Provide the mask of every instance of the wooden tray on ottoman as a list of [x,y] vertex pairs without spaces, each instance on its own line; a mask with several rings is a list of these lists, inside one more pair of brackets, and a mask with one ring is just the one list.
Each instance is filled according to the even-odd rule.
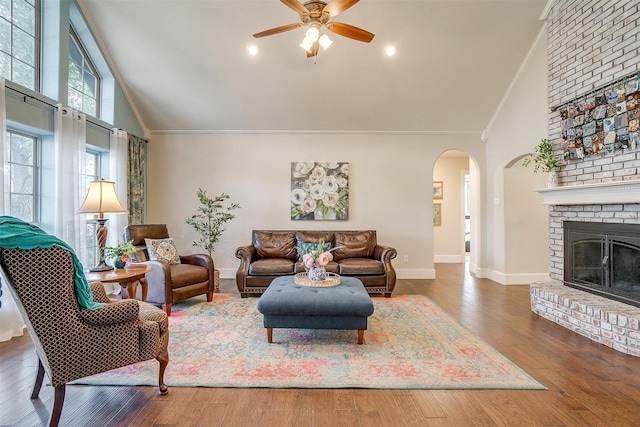
[[333,287],[339,285],[341,282],[340,276],[335,273],[326,273],[326,279],[322,281],[313,281],[308,278],[308,273],[305,272],[296,274],[294,280],[296,284],[309,287]]

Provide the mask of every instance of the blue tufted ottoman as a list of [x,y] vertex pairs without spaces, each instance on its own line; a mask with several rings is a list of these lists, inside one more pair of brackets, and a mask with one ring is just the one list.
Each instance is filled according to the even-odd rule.
[[374,308],[370,297],[359,279],[350,277],[341,277],[341,283],[334,287],[319,288],[302,286],[294,283],[294,276],[282,276],[273,280],[258,302],[257,308],[264,316],[264,326],[267,330],[268,343],[272,343],[273,328],[335,329],[351,329],[358,330],[358,345],[363,343],[364,332],[367,328],[368,316],[373,314]]

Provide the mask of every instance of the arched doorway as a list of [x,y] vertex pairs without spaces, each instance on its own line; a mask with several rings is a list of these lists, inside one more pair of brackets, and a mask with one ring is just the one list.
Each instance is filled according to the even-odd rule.
[[439,156],[434,166],[433,174],[434,192],[433,196],[434,240],[434,263],[459,263],[471,261],[474,242],[474,215],[472,191],[477,180],[475,176],[475,168],[471,167],[471,159],[466,152],[458,150],[449,150]]

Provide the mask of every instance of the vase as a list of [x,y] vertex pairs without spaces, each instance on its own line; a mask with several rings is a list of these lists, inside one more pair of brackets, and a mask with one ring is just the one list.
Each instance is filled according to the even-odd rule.
[[335,210],[330,208],[325,210],[327,211],[326,212],[321,208],[314,211],[314,220],[336,220],[337,216]]
[[548,188],[554,188],[558,186],[558,171],[554,170],[548,172]]
[[315,266],[310,268],[308,272],[308,276],[309,280],[314,281],[324,281],[326,278],[326,271],[325,267],[324,267]]
[[114,263],[115,268],[125,268],[126,264],[126,262],[119,259],[116,259]]

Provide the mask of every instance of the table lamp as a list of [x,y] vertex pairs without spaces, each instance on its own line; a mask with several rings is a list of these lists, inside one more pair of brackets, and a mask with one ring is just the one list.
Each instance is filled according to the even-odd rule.
[[118,199],[115,188],[115,182],[102,180],[90,182],[90,186],[85,199],[80,208],[77,214],[97,214],[100,216],[96,220],[99,225],[96,231],[99,249],[100,259],[99,264],[89,270],[92,272],[97,272],[110,270],[115,268],[106,264],[104,257],[104,248],[106,245],[108,230],[105,224],[108,219],[104,218],[104,214],[123,214],[128,212],[122,205]]

